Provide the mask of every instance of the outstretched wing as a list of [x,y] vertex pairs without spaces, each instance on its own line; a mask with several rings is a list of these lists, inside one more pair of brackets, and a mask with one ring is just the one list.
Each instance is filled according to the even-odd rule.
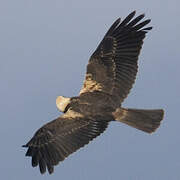
[[87,144],[94,138],[101,134],[106,128],[109,122],[97,116],[92,118],[87,118],[79,116],[73,117],[69,117],[66,113],[64,115],[45,125],[37,131],[32,139],[25,145],[22,147],[28,147],[27,151],[26,156],[32,156],[32,166],[34,167],[39,165],[39,169],[42,174],[46,172],[46,167],[51,175],[54,170],[54,166],[58,164],[59,162],[64,160],[69,155],[77,150]]
[[149,19],[142,22],[139,21],[144,18],[144,14],[141,15],[133,19],[134,15],[135,15],[135,11],[130,14],[120,23],[120,19],[117,19],[108,31],[100,44],[89,60],[89,63],[87,67],[87,71],[85,81],[83,87],[80,92],[80,94],[88,92],[99,91],[115,96],[121,103],[125,99],[131,89],[136,77],[138,67],[137,63],[140,50],[142,46],[145,35],[148,31],[152,29],[152,27],[142,28],[146,25],[151,21]]

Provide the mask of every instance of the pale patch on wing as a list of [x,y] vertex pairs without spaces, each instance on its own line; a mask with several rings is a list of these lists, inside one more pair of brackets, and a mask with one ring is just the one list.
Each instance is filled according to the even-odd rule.
[[88,73],[87,75],[86,73],[86,77],[84,82],[83,87],[80,92],[80,94],[88,92],[99,91],[101,91],[103,89],[102,84],[99,83],[92,79],[92,74]]

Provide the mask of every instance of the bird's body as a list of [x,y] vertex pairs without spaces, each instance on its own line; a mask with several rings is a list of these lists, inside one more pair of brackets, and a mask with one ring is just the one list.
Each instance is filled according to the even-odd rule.
[[150,20],[146,20],[140,23],[138,22],[145,17],[141,15],[133,19],[135,12],[131,12],[121,23],[119,18],[117,19],[108,31],[100,44],[96,50],[91,56],[87,67],[87,71],[84,83],[79,95],[71,98],[60,96],[56,99],[57,108],[65,114],[46,124],[39,129],[32,138],[24,147],[29,147],[26,156],[32,156],[32,166],[34,167],[38,165],[42,174],[46,172],[46,167],[50,173],[52,173],[55,165],[77,150],[102,133],[107,127],[110,121],[118,121],[148,133],[152,133],[158,128],[163,117],[163,110],[159,109],[154,110],[134,109],[129,109],[121,107],[122,103],[127,96],[134,83],[136,77],[138,66],[137,61],[146,33],[153,28],[151,27],[144,28],[144,26],[150,22]]
[[103,113],[101,112],[109,113],[109,112],[111,113],[116,110],[117,106],[115,99],[113,99],[110,95],[99,92],[95,92],[93,93],[85,93],[77,97],[75,97],[71,98],[71,101],[69,105],[68,105],[72,110],[80,113],[84,115],[101,114]]

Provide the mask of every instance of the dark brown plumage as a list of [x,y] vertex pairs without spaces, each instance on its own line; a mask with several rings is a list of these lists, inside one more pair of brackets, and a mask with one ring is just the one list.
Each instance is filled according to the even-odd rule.
[[163,117],[163,110],[142,110],[121,108],[121,104],[128,94],[134,83],[136,76],[138,67],[137,63],[139,54],[146,34],[152,27],[143,28],[151,21],[147,20],[140,22],[144,17],[142,14],[134,19],[135,11],[130,14],[121,22],[118,18],[107,32],[102,41],[91,57],[88,66],[85,80],[79,96],[70,98],[59,96],[56,101],[58,109],[64,113],[63,115],[40,128],[26,145],[22,146],[28,148],[26,155],[32,157],[32,166],[35,167],[39,165],[40,173],[45,173],[47,169],[50,174],[54,172],[54,166],[74,152],[105,131],[110,121],[120,121],[145,132],[152,133],[158,128]]
[[[96,50],[91,57],[89,63],[87,67],[87,71],[86,80],[84,84],[84,88],[81,91],[81,93],[91,91],[98,90],[98,86],[101,90],[101,91],[112,95],[117,97],[120,103],[126,98],[135,80],[138,66],[137,63],[138,58],[145,36],[145,34],[153,28],[151,27],[141,29],[150,22],[150,20],[146,20],[141,23],[137,24],[144,16],[144,14],[139,16],[131,21],[135,14],[135,11],[130,14],[120,24],[120,19],[117,19],[106,34],[102,41]],[[91,82],[96,81],[96,86]]]
[[37,131],[34,136],[24,147],[29,147],[28,152],[27,150],[26,156],[32,156],[32,166],[34,167],[39,164],[40,172],[45,174],[47,166],[49,173],[52,173],[54,169],[53,166],[58,164],[59,162],[64,160],[67,156],[74,152],[81,147],[82,147],[94,138],[96,137],[105,130],[108,124],[108,120],[104,120],[99,116],[90,117],[86,119],[81,117],[71,118],[67,118],[62,116],[44,126]]

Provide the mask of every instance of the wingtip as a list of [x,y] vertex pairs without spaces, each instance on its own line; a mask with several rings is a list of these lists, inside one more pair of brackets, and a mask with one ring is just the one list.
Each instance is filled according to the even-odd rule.
[[128,16],[129,17],[134,17],[136,13],[136,10],[132,11]]
[[50,170],[52,171],[48,170],[48,172],[51,176],[54,172],[54,169]]
[[138,15],[141,16],[143,19],[145,17],[145,13]]
[[120,16],[117,20],[117,22],[120,22],[121,20]]
[[143,28],[142,31],[148,31],[153,29],[152,25],[151,27]]
[[151,22],[151,19],[148,19],[146,20],[148,24],[149,23]]
[[133,11],[129,14],[134,14],[135,15],[136,14],[136,10]]
[[120,17],[117,19],[116,20],[113,24],[116,24],[116,26],[120,23],[121,19]]

